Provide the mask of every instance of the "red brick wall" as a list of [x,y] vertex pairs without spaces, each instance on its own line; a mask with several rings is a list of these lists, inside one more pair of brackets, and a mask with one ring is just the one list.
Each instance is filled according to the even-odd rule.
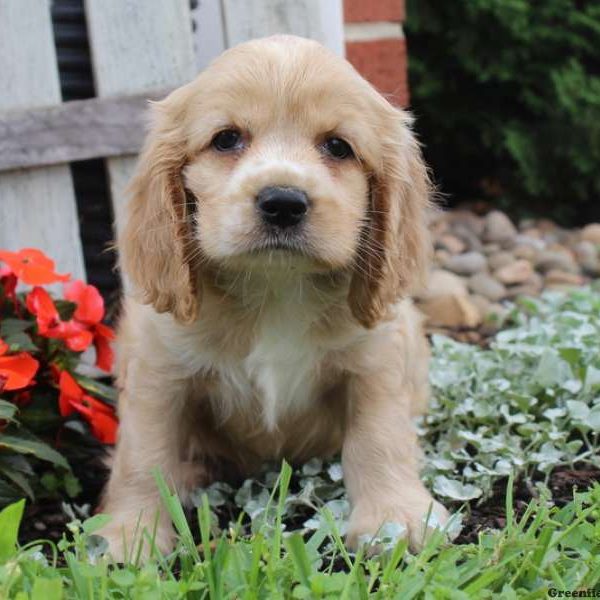
[[404,0],[344,0],[344,18],[346,25],[346,57],[364,77],[395,104],[407,107],[409,100],[407,77],[407,58],[406,45],[401,26],[405,18]]

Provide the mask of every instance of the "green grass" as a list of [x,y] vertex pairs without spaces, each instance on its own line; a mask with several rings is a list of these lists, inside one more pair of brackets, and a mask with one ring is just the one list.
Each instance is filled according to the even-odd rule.
[[201,546],[197,547],[180,505],[161,482],[170,513],[180,535],[180,541],[174,553],[168,556],[157,555],[146,564],[135,560],[124,566],[111,566],[106,558],[99,556],[103,540],[93,534],[104,518],[96,516],[83,522],[75,521],[69,526],[70,532],[57,546],[42,540],[17,549],[16,536],[24,502],[11,505],[0,514],[0,597],[48,600],[63,598],[269,598],[382,598],[545,598],[549,588],[571,590],[596,587],[600,579],[600,485],[576,495],[564,508],[551,507],[545,497],[531,502],[520,519],[513,514],[510,487],[506,503],[507,525],[503,530],[481,533],[477,544],[455,545],[448,542],[442,532],[435,533],[421,553],[415,556],[407,551],[406,542],[401,540],[381,555],[369,558],[360,553],[353,555],[346,550],[332,518],[324,514],[326,525],[305,537],[296,532],[287,534],[280,528],[291,469],[285,464],[271,498],[275,510],[276,528],[266,523],[250,536],[239,536],[235,528],[211,536],[212,515],[206,495],[198,512]]
[[[454,519],[448,532],[435,532],[421,553],[412,555],[394,527],[384,527],[376,541],[385,551],[374,557],[367,551],[351,554],[342,543],[348,510],[339,463],[315,460],[294,471],[285,464],[280,472],[270,467],[257,479],[248,479],[238,490],[220,482],[193,494],[198,519],[187,520],[180,503],[159,475],[156,480],[180,538],[172,555],[155,557],[143,564],[134,548],[128,565],[111,566],[104,553],[105,541],[95,534],[106,518],[100,515],[72,522],[59,544],[41,540],[19,547],[15,541],[24,503],[13,504],[0,513],[0,598],[252,598],[546,598],[549,589],[570,590],[600,587],[600,484],[575,494],[566,506],[555,506],[546,485],[553,468],[600,467],[600,297],[594,289],[582,289],[567,296],[555,294],[523,302],[513,313],[513,325],[501,332],[488,350],[434,337],[431,379],[434,392],[430,414],[418,424],[426,452],[425,479],[441,501],[467,516],[474,505],[489,498],[499,486],[506,488],[504,529],[483,531],[474,545],[449,542],[461,529],[460,519]],[[537,497],[517,512],[512,498],[513,480],[524,479]]]

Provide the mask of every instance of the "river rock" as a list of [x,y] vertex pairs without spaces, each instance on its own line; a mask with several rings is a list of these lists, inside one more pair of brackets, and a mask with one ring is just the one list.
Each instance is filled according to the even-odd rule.
[[506,287],[495,278],[488,274],[483,272],[480,272],[470,277],[468,281],[469,288],[476,294],[480,295],[493,302],[500,300],[506,296]]
[[459,275],[471,275],[485,269],[487,265],[486,260],[482,253],[471,251],[463,254],[451,256],[444,264],[445,268]]
[[439,248],[447,250],[451,254],[460,254],[466,250],[466,245],[464,241],[457,237],[451,234],[442,234],[439,238],[436,244]]
[[461,277],[442,269],[434,269],[429,275],[427,287],[420,297],[423,299],[427,299],[438,296],[451,294],[467,296],[468,292],[467,284]]
[[522,259],[518,259],[512,263],[504,266],[494,272],[495,278],[500,282],[507,285],[522,284],[531,278],[534,272],[533,267],[529,261]]
[[552,269],[546,273],[545,280],[545,284],[547,287],[553,285],[582,286],[584,282],[584,277],[578,274],[556,269]]
[[587,225],[582,229],[581,234],[581,240],[588,241],[596,245],[600,245],[600,223],[592,223]]
[[513,254],[509,252],[505,251],[501,251],[488,257],[488,264],[491,270],[496,270],[514,262],[515,258]]
[[546,249],[538,253],[535,264],[536,269],[542,273],[546,273],[551,270],[560,270],[575,273],[579,272],[579,267],[571,254],[564,250],[550,249]]
[[507,215],[500,211],[495,210],[487,214],[484,220],[484,229],[482,235],[483,240],[486,242],[494,242],[502,244],[515,238],[518,232],[516,228]]

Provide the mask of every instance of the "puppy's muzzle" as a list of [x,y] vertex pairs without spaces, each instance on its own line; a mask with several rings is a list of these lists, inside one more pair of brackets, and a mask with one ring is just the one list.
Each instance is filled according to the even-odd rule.
[[295,226],[301,223],[307,212],[309,203],[307,194],[303,191],[297,188],[290,187],[270,186],[262,189],[258,194],[256,200],[260,216],[264,223],[279,229],[283,229]]

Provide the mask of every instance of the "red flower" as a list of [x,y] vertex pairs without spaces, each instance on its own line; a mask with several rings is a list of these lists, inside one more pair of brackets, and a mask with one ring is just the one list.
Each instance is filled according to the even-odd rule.
[[86,350],[92,342],[94,337],[85,324],[80,323],[73,319],[69,321],[62,321],[53,300],[46,290],[37,286],[26,296],[26,305],[28,310],[35,315],[40,335],[54,339],[60,339],[64,340],[67,347],[72,350],[78,352]]
[[95,327],[94,336],[94,344],[96,351],[96,366],[104,371],[109,372],[112,370],[114,355],[110,342],[115,339],[114,331],[109,327],[99,322]]
[[66,417],[76,411],[82,415],[90,425],[93,434],[100,442],[113,445],[116,441],[118,422],[114,411],[108,406],[85,392],[67,371],[61,371],[59,385],[60,390],[59,401],[60,414]]
[[36,286],[26,297],[26,306],[30,313],[36,316],[38,328],[40,334],[46,336],[48,332],[57,327],[60,322],[60,317],[58,312],[51,297],[45,289]]
[[59,274],[54,271],[55,263],[42,252],[40,250],[32,248],[26,248],[16,252],[10,252],[6,250],[0,250],[0,260],[4,261],[10,268],[16,277],[20,279],[25,283],[31,285],[41,285],[53,283],[61,281],[66,281],[71,277],[68,274],[64,275]]
[[17,277],[8,267],[0,268],[0,284],[2,285],[4,296],[10,300],[11,300],[16,310],[18,307],[16,293],[17,281]]
[[76,280],[65,286],[65,298],[70,301],[76,304],[77,308],[74,314],[74,318],[83,323],[90,325],[98,324],[104,316],[104,302],[102,297],[96,288],[92,285],[86,285],[84,281],[80,280]]
[[0,339],[0,391],[7,391],[18,390],[26,387],[30,384],[38,369],[39,365],[38,361],[27,353],[23,352],[10,356],[5,356],[10,347],[4,341]]
[[95,287],[77,279],[65,287],[65,298],[78,305],[73,317],[78,321],[90,326],[93,334],[93,341],[96,351],[96,366],[105,371],[110,372],[113,364],[113,352],[110,343],[115,337],[114,331],[109,327],[101,323],[105,311],[103,298]]

